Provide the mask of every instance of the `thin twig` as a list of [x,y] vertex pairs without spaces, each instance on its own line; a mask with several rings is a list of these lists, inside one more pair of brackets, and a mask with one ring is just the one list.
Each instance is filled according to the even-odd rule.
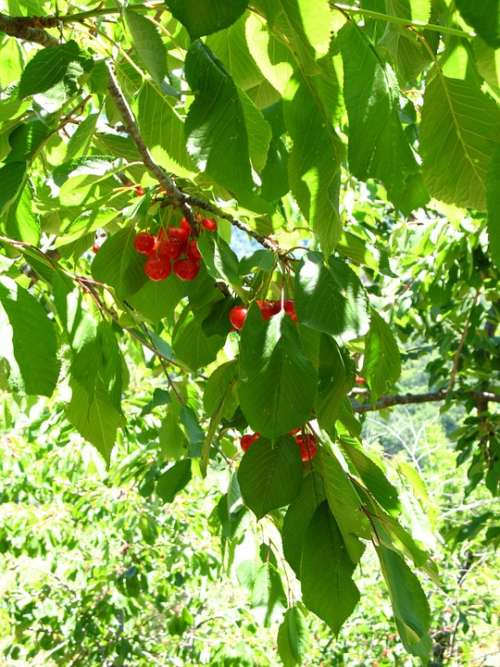
[[378,411],[398,405],[415,404],[444,401],[445,400],[458,400],[471,399],[473,400],[482,399],[488,402],[500,403],[500,394],[486,391],[458,391],[450,392],[446,390],[430,392],[419,394],[408,394],[384,396],[380,397],[377,401],[363,405],[356,401],[351,401],[354,413],[364,413],[372,411]]
[[458,346],[453,359],[453,363],[448,386],[448,393],[453,390],[456,380],[461,357],[469,330],[472,316],[474,309],[478,301],[480,293],[480,289],[477,289],[473,302],[468,314]]

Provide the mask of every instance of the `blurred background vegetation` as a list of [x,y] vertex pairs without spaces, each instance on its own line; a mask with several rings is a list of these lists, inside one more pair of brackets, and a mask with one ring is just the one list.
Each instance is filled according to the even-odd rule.
[[[0,497],[0,666],[64,666],[244,665],[280,665],[274,639],[286,605],[286,596],[265,546],[272,538],[263,520],[260,526],[238,503],[233,471],[241,453],[229,440],[225,444],[226,465],[212,471],[206,480],[196,476],[173,501],[152,492],[151,473],[162,456],[162,381],[143,363],[137,363],[131,379],[130,425],[118,446],[108,471],[94,448],[81,440],[64,420],[64,385],[55,399],[35,401],[6,394],[1,398]],[[452,441],[456,423],[462,416],[456,407],[442,414],[436,404],[401,406],[385,413],[368,413],[363,427],[367,451],[391,463],[386,470],[404,495],[405,519],[416,538],[431,549],[440,571],[441,587],[426,581],[433,617],[434,665],[464,665],[490,667],[499,666],[495,572],[497,568],[493,523],[496,502],[482,485],[464,500],[467,473],[464,466],[457,468]],[[389,666],[416,666],[420,661],[407,655],[398,640],[387,595],[375,565],[375,558],[368,552],[357,575],[363,600],[337,639],[311,614],[305,615],[310,637],[306,665]],[[400,390],[418,391],[426,388],[425,359],[407,363]],[[287,580],[288,594],[293,597],[294,581]]]

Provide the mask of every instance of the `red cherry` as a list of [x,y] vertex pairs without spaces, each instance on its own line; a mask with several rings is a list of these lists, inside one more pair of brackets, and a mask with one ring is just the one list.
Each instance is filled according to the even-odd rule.
[[185,243],[189,237],[190,233],[186,227],[170,227],[167,231],[168,238],[171,240],[182,243]]
[[181,279],[187,281],[191,281],[195,279],[198,274],[200,270],[200,262],[190,259],[179,259],[174,262],[173,267],[174,273]]
[[257,433],[259,432],[251,434],[243,435],[240,440],[240,445],[243,451],[246,452],[253,443],[257,441],[260,437],[260,433]]
[[301,431],[301,427],[296,427],[298,428],[293,429],[287,433],[290,435],[293,436],[297,434]]
[[135,195],[139,197],[142,196],[144,196],[145,192],[142,186],[138,185],[134,188]]
[[197,261],[201,260],[201,254],[198,247],[197,243],[195,240],[191,240],[188,242],[186,254],[188,258]]
[[145,273],[152,281],[161,281],[166,279],[169,275],[171,271],[170,261],[162,257],[154,256],[150,256],[146,261],[144,268]]
[[213,232],[217,231],[217,225],[216,221],[212,219],[205,218],[201,220],[201,223],[202,227],[208,231]]
[[317,447],[316,440],[314,436],[310,434],[306,434],[302,435],[296,435],[295,440],[300,449],[301,460],[304,462],[311,460],[316,456],[317,452]]
[[280,311],[280,301],[260,300],[255,301],[261,312],[262,316],[265,320],[269,320]]
[[187,233],[188,238],[192,233],[192,229],[190,224],[187,218],[183,217],[180,222],[180,228],[186,231]]
[[247,315],[248,309],[243,306],[236,306],[231,309],[229,315],[229,319],[235,330],[241,330],[245,322]]
[[285,300],[284,303],[284,307],[285,313],[289,316],[292,321],[297,322],[298,320],[295,308],[295,304],[293,300]]
[[356,375],[355,379],[355,383],[358,385],[364,385],[366,384],[366,380],[361,376],[360,375]]
[[137,252],[141,254],[147,255],[151,255],[155,248],[156,241],[154,236],[147,232],[139,232],[136,236],[134,240],[134,246]]
[[92,246],[92,251],[95,255],[101,248],[101,247],[96,241]]

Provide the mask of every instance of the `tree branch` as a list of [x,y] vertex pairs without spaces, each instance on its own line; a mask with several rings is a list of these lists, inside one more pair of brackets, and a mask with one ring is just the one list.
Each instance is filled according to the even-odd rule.
[[450,392],[445,390],[430,392],[419,394],[407,394],[387,396],[382,396],[377,401],[363,404],[355,400],[351,401],[354,413],[365,413],[371,411],[378,411],[398,405],[418,404],[448,400],[464,400],[469,399],[490,402],[500,403],[500,395],[493,392],[483,391],[456,391]]
[[45,31],[42,27],[36,27],[35,18],[27,17],[10,17],[0,12],[0,31],[10,36],[24,40],[40,44],[46,47],[58,45],[58,40]]

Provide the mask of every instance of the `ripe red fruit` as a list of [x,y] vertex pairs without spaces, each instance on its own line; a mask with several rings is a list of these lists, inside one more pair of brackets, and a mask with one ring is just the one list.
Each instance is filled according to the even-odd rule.
[[298,427],[288,432],[288,434],[293,436],[299,433],[301,429],[302,428]]
[[136,236],[134,240],[134,246],[136,251],[141,254],[147,255],[151,255],[155,248],[156,241],[154,236],[147,232],[139,232]]
[[243,435],[240,440],[240,445],[243,451],[246,452],[252,444],[260,438],[260,433],[257,433],[259,432],[251,434]]
[[173,267],[174,273],[181,279],[187,281],[191,281],[195,279],[198,274],[200,270],[200,262],[190,259],[179,259],[174,262]]
[[186,254],[188,258],[197,261],[201,260],[201,254],[198,247],[197,243],[195,240],[191,240],[188,242]]
[[360,375],[356,375],[355,379],[355,383],[358,385],[364,385],[366,384],[366,380],[361,376]]
[[142,186],[138,185],[134,188],[135,195],[139,197],[139,196],[143,196],[145,193],[145,192]]
[[165,258],[157,256],[150,256],[147,260],[144,266],[145,273],[152,281],[161,281],[167,278],[171,271],[170,262]]
[[236,330],[241,330],[245,322],[247,315],[248,310],[243,306],[236,306],[231,309],[229,315],[229,319],[231,323]]
[[262,300],[257,300],[256,302],[261,312],[262,316],[265,320],[269,320],[280,311],[280,301]]
[[296,322],[298,321],[296,312],[295,308],[295,304],[293,300],[285,300],[284,303],[284,309],[286,314],[290,317],[292,321]]
[[96,242],[92,245],[92,250],[94,254],[98,252],[100,250],[101,246]]
[[301,460],[304,462],[311,460],[316,456],[317,452],[317,447],[316,440],[314,436],[310,434],[305,434],[301,435],[296,435],[295,440],[300,449]]
[[212,219],[205,218],[201,220],[201,224],[203,228],[207,230],[207,231],[214,232],[217,230],[217,225],[216,221]]
[[192,233],[192,229],[190,224],[187,218],[183,217],[180,222],[180,228],[186,231],[187,233],[188,238]]
[[189,237],[190,233],[190,226],[189,230],[185,227],[172,227],[168,228],[167,233],[169,239],[174,241],[179,242],[185,243]]

